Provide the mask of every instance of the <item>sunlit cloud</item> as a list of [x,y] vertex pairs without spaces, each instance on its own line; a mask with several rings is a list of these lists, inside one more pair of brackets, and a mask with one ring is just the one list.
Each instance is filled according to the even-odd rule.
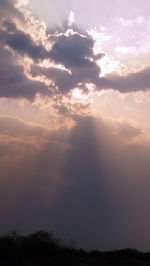
[[16,6],[19,7],[24,6],[28,4],[30,0],[18,0],[15,2],[17,2]]

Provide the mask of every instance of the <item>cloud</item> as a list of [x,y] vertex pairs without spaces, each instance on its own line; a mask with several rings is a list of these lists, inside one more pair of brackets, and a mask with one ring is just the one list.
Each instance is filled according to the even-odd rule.
[[44,47],[39,45],[35,44],[30,35],[25,33],[26,32],[21,31],[16,28],[15,24],[6,21],[2,24],[6,27],[6,30],[0,32],[1,36],[1,40],[3,40],[4,44],[7,45],[13,49],[22,56],[27,55],[34,60],[44,59],[48,57],[48,53]]
[[17,18],[22,21],[24,20],[24,17],[22,13],[16,8],[15,9],[15,4],[18,2],[15,0],[1,0],[0,3],[0,17],[1,15],[0,22],[3,18],[11,20],[12,19]]
[[26,98],[29,100],[33,100],[35,96],[37,93],[48,94],[48,91],[46,86],[41,82],[29,79],[25,76],[23,67],[18,64],[15,55],[12,55],[12,53],[6,49],[4,49],[1,45],[0,54],[1,59],[0,70],[0,97],[13,98]]
[[115,130],[114,132],[119,136],[117,137],[121,137],[121,139],[124,139],[129,141],[134,139],[136,137],[140,136],[142,133],[141,129],[134,126],[127,122],[116,122],[115,125]]
[[[75,33],[68,36],[64,35],[57,37],[53,46],[49,53],[49,58],[54,61],[55,64],[60,64],[66,67],[66,68],[72,72],[70,73],[67,71],[59,69],[53,67],[47,68],[35,66],[33,65],[31,68],[31,73],[33,76],[44,75],[48,78],[54,80],[55,84],[59,89],[61,93],[66,93],[80,84],[78,83],[95,83],[96,80],[99,79],[100,68],[97,65],[95,61],[96,58],[93,52],[93,47],[94,43],[89,35],[83,36],[77,33]],[[98,54],[98,59],[104,55]]]
[[71,33],[67,36],[65,33],[59,36],[54,34],[51,39],[54,43],[51,50],[48,52],[43,45],[38,45],[32,40],[31,36],[23,31],[17,29],[15,24],[8,21],[4,21],[3,26],[7,30],[1,30],[1,37],[2,45],[6,45],[13,49],[19,55],[23,56],[23,57],[27,55],[35,61],[42,60],[46,59],[53,60],[54,64],[60,64],[64,66],[71,71],[71,73],[52,67],[47,69],[33,65],[31,71],[34,77],[44,75],[48,78],[55,82],[55,85],[63,94],[74,88],[80,83],[94,83],[97,79],[99,75],[100,69],[97,65],[95,60],[103,55],[94,56],[93,49],[94,42],[89,35],[86,34],[85,36],[79,34],[75,32]]
[[49,79],[51,79],[54,83],[55,81],[55,86],[58,86],[59,90],[61,93],[65,93],[76,86],[78,82],[74,78],[68,71],[63,70],[53,67],[48,68],[36,66],[32,65],[31,68],[30,72],[34,78],[35,77],[38,76],[43,75]]
[[148,67],[140,71],[126,75],[127,76],[122,76],[115,74],[109,74],[104,77],[100,79],[99,84],[101,87],[106,88],[112,88],[121,92],[121,93],[132,92],[141,90],[145,90],[150,89],[150,80],[149,82],[150,68]]
[[137,72],[129,74],[125,76],[121,76],[113,73],[100,78],[99,76],[100,72],[100,68],[97,66],[96,61],[97,60],[104,56],[104,54],[99,54],[95,56],[93,53],[93,48],[94,42],[89,35],[84,36],[77,33],[69,36],[62,35],[56,38],[55,42],[49,54],[51,59],[53,59],[55,64],[60,64],[64,66],[72,72],[70,73],[67,71],[62,70],[50,67],[51,68],[46,68],[42,67],[32,66],[31,71],[33,76],[39,75],[43,75],[51,79],[55,82],[55,85],[59,88],[61,93],[65,93],[74,88],[80,85],[78,83],[92,83],[96,85],[96,90],[103,89],[111,89],[117,90],[123,93],[141,90],[145,90],[150,88],[149,77],[149,67]]
[[60,63],[68,68],[79,67],[83,67],[86,65],[87,61],[86,57],[91,57],[93,56],[93,52],[92,48],[94,43],[92,39],[84,36],[80,36],[78,33],[68,36],[62,36],[58,37],[50,52],[50,56],[56,63]]
[[19,6],[24,6],[28,4],[30,0],[18,0],[17,3]]
[[[54,92],[53,88],[56,88],[55,93],[65,94],[76,87],[80,87],[84,88],[84,83],[91,83],[95,85],[95,90],[106,89],[111,88],[119,91],[123,93],[141,90],[145,90],[150,88],[149,79],[149,68],[146,68],[138,72],[129,74],[126,76],[120,76],[114,73],[106,75],[105,77],[99,77],[101,70],[97,64],[96,61],[102,58],[105,54],[101,53],[96,56],[93,51],[94,41],[88,33],[81,31],[74,25],[69,26],[66,24],[57,32],[47,35],[49,44],[53,44],[51,50],[47,51],[43,44],[37,43],[31,35],[17,28],[16,24],[5,15],[7,8],[12,14],[12,18],[17,16],[18,12],[22,15],[21,11],[15,7],[15,1],[11,2],[7,0],[6,2],[2,1],[1,4],[3,12],[3,22],[1,32],[1,44],[2,50],[1,55],[3,63],[0,68],[1,76],[0,85],[1,83],[0,97],[17,98],[23,97],[32,100],[38,92],[45,95],[51,94],[47,86],[35,80],[28,79],[25,75],[23,66],[19,65],[16,60],[18,55],[23,57],[27,56],[35,61],[29,70],[31,75],[35,78],[38,76],[42,76],[52,81],[50,84],[51,88]],[[45,58],[53,62],[54,66],[48,68],[37,65],[40,59],[42,62]],[[5,45],[12,49],[16,53],[16,57],[9,51],[4,48]],[[66,70],[55,67],[60,64],[66,68]],[[17,13],[13,12],[16,10]]]
[[42,137],[48,135],[48,128],[32,124],[26,122],[16,117],[10,116],[0,116],[0,130],[1,134],[16,136],[37,136]]
[[39,93],[46,95],[50,94],[47,86],[43,83],[36,80],[29,79],[26,75],[24,70],[23,61],[17,59],[20,55],[23,60],[26,55],[36,61],[40,59],[47,57],[47,52],[45,48],[41,45],[35,44],[31,36],[23,31],[23,26],[21,26],[22,30],[17,29],[18,21],[20,25],[25,25],[24,14],[16,7],[17,1],[4,1],[2,0],[0,4],[2,13],[1,18],[2,19],[1,23],[0,38],[1,38],[0,45],[1,50],[0,51],[1,60],[0,71],[0,97],[13,98],[25,98],[31,101],[35,98],[36,94]]
[[33,43],[30,36],[25,34],[24,33],[20,31],[16,31],[13,35],[9,35],[5,41],[5,43],[15,50],[19,53],[24,55],[24,54],[29,56],[31,58],[35,60],[36,59],[43,59],[47,58],[47,53],[45,49],[41,46],[39,46]]

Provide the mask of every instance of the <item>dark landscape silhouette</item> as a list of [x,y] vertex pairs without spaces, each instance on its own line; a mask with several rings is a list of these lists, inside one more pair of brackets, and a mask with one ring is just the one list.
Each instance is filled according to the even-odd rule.
[[134,266],[146,266],[150,265],[150,252],[141,252],[135,249],[114,250],[112,251],[102,252],[97,250],[91,251],[87,251],[83,249],[77,249],[74,245],[70,244],[65,244],[60,240],[56,239],[51,233],[43,231],[39,231],[34,233],[27,236],[23,236],[16,233],[7,234],[0,236],[0,266],[41,266],[60,265],[77,266],[75,265],[84,266],[108,266],[112,265],[119,266],[125,266],[129,265]]

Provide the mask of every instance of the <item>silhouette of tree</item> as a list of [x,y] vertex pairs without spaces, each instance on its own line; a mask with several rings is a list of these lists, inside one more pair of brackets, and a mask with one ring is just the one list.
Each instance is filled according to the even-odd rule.
[[96,250],[88,252],[83,249],[77,249],[72,241],[70,244],[64,244],[61,240],[57,239],[49,232],[42,231],[38,231],[34,233],[27,236],[21,236],[14,231],[9,234],[7,234],[0,236],[0,266],[65,266],[108,266],[112,265],[117,266],[150,266],[150,252],[144,253],[134,249],[116,250],[107,252],[103,252]]

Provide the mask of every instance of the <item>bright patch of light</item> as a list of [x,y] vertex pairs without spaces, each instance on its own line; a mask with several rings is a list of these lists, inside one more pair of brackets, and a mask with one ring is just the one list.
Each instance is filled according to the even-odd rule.
[[81,90],[77,88],[73,90],[72,95],[73,98],[80,99],[84,101],[85,100],[87,100],[88,96],[89,95],[86,95],[82,94],[82,90]]
[[71,11],[70,10],[69,21],[68,25],[71,26],[74,22],[75,21],[74,17],[74,13],[75,12]]
[[103,27],[100,32],[96,31],[93,29],[92,28],[89,32],[88,30],[88,34],[92,36],[93,40],[95,41],[94,48],[94,53],[96,54],[100,52],[102,52],[101,45],[106,41],[112,40],[111,39],[111,35],[108,35],[104,32],[106,28]]
[[137,50],[135,46],[127,47],[123,46],[119,46],[115,48],[116,51],[122,53],[122,54],[126,54],[130,53],[131,54],[135,54],[136,56]]
[[49,59],[46,59],[44,60],[38,64],[40,67],[49,68],[53,68],[60,69],[60,70],[68,72],[69,74],[73,74],[71,72],[71,70],[67,69],[64,65],[58,64],[57,65],[49,61]]
[[112,58],[107,55],[103,56],[99,61],[98,59],[97,63],[101,69],[100,77],[101,75],[101,77],[105,76],[105,75],[113,72],[120,71],[121,68],[119,60],[116,60]]
[[107,28],[105,26],[101,26],[100,29],[101,31],[105,31]]
[[19,7],[27,5],[29,2],[29,0],[18,0],[17,3],[17,7]]

